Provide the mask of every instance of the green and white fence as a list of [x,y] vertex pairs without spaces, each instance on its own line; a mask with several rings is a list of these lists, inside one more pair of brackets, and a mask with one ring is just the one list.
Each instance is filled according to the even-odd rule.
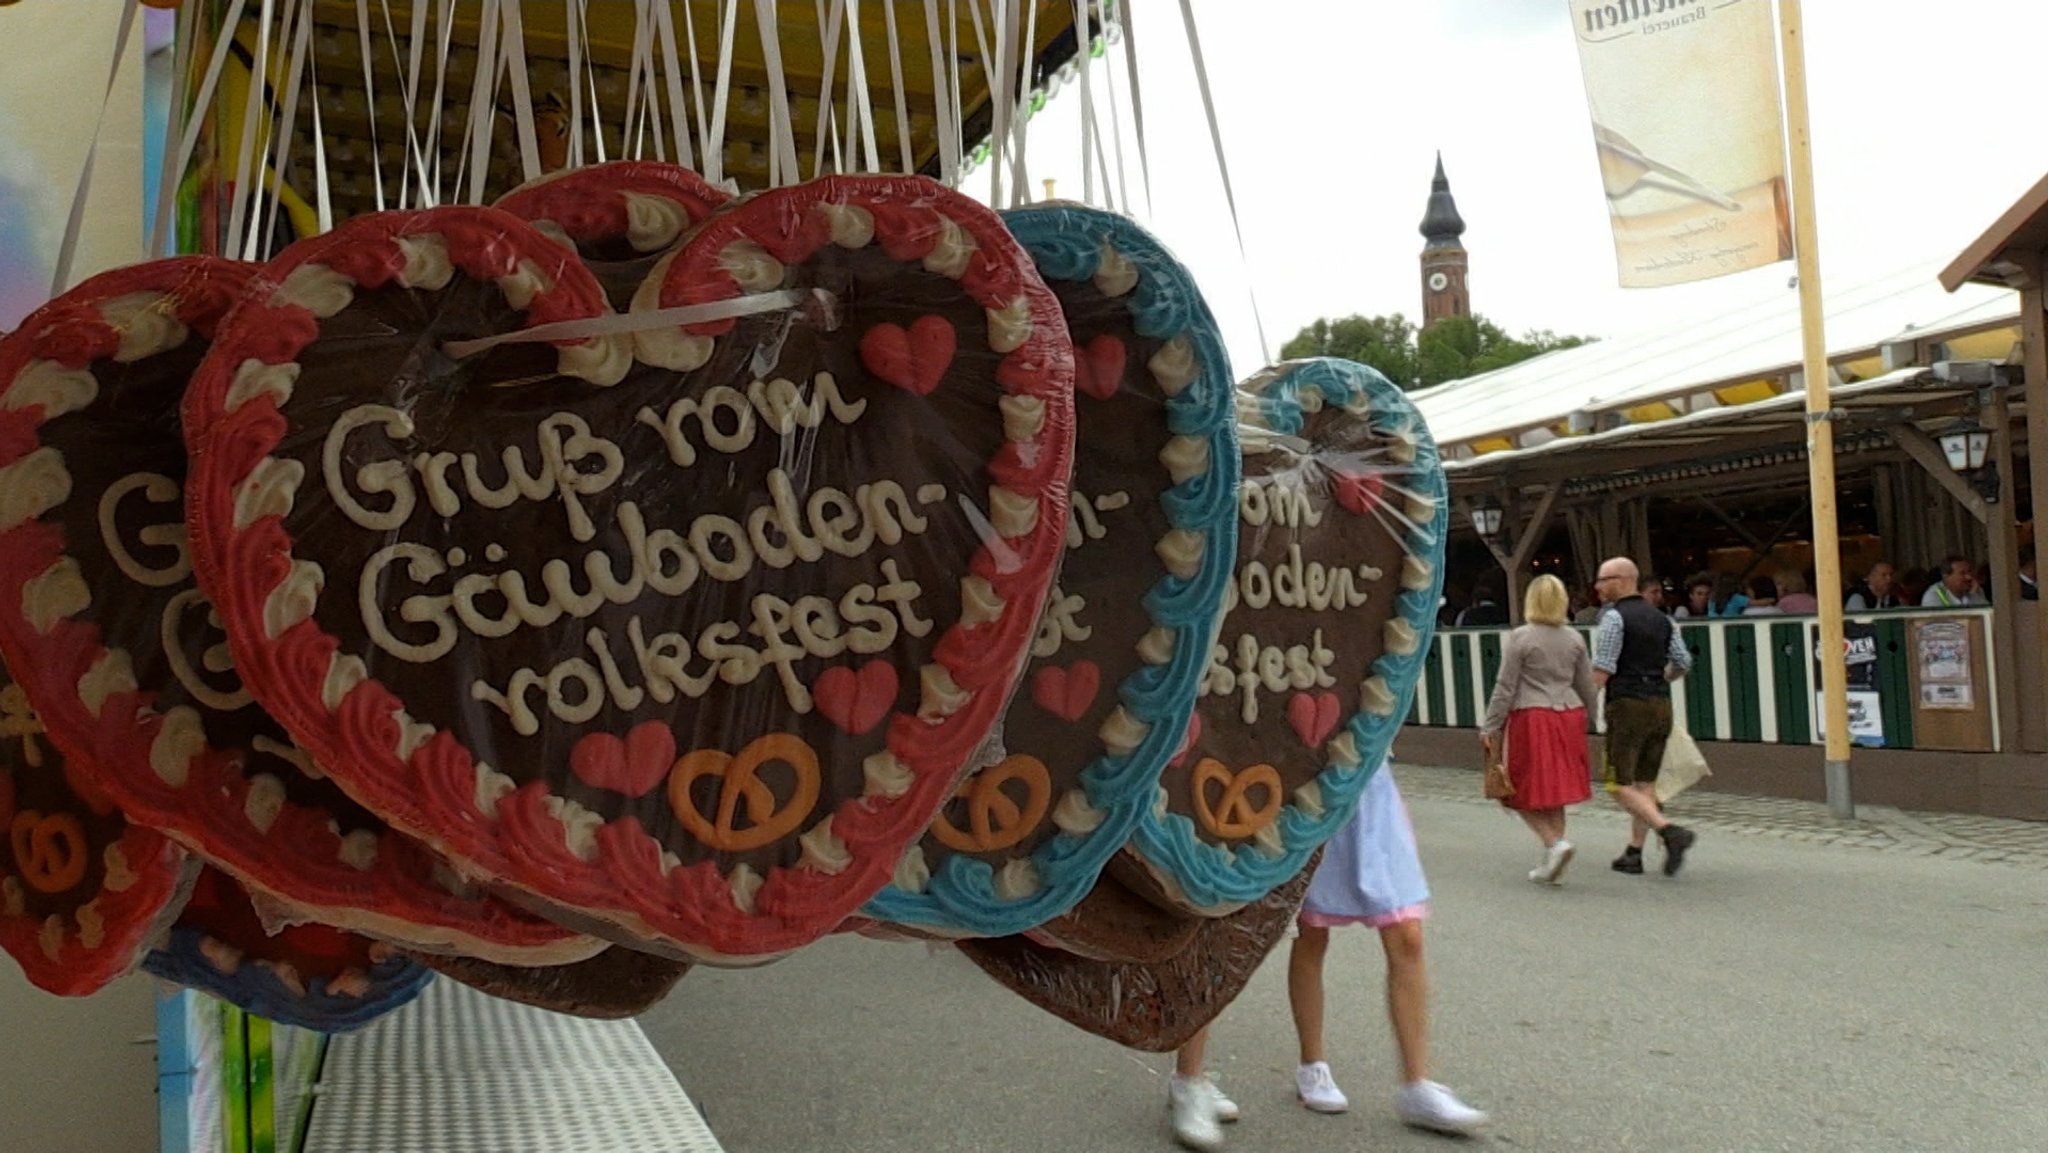
[[[1681,637],[1695,659],[1691,673],[1679,683],[1674,705],[1683,708],[1688,731],[1699,740],[1784,744],[1819,743],[1814,654],[1818,637],[1818,618],[1808,616],[1763,616],[1679,623]],[[1507,628],[1459,629],[1439,629],[1433,638],[1408,720],[1411,725],[1477,728],[1482,721],[1500,663]],[[1907,611],[1852,615],[1848,620],[1872,625],[1877,643],[1876,677],[1886,748],[1913,748],[1915,705],[1910,625],[1914,620],[1983,618],[1978,636],[1989,635],[1989,609],[1922,613]],[[1986,660],[1983,683],[1974,690],[1995,707],[1995,662]],[[1591,643],[1592,628],[1579,625],[1576,630]]]

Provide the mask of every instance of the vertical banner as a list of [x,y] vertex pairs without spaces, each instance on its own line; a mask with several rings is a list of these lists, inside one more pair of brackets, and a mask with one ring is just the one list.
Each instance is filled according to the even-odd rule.
[[[1847,699],[1850,737],[1853,744],[1866,747],[1882,747],[1886,744],[1878,663],[1879,648],[1875,627],[1867,622],[1844,621],[1844,659],[1847,665]],[[1818,629],[1809,629],[1807,635],[1813,639],[1814,685],[1822,684],[1821,665],[1826,656],[1817,639]],[[1824,739],[1827,711],[1822,692],[1815,692],[1816,739]]]
[[1654,287],[1707,279],[1789,259],[1793,256],[1772,0],[1569,0],[1590,110],[1596,154],[1611,219],[1621,287]]

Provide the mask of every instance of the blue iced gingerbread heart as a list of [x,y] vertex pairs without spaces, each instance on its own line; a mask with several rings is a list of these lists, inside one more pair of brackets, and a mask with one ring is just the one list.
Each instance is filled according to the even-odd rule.
[[327,1033],[356,1030],[415,999],[434,975],[427,967],[351,933],[317,924],[288,925],[269,933],[240,883],[215,868],[202,868],[190,899],[164,942],[145,956],[142,969],[160,978],[206,993],[271,1021]]
[[1243,456],[1236,567],[1225,593],[1226,613],[1204,673],[1192,740],[1161,776],[1164,804],[1145,813],[1118,868],[1119,877],[1165,906],[1212,917],[1242,907],[1295,875],[1312,852],[1347,822],[1406,715],[1432,634],[1442,582],[1448,498],[1441,462],[1425,421],[1400,389],[1375,370],[1356,362],[1324,358],[1290,362],[1264,370],[1238,386],[1237,407]]
[[1221,334],[1188,270],[1145,230],[1119,215],[1078,205],[1044,205],[1007,212],[1003,218],[1060,300],[1076,350],[1076,451],[1068,545],[1059,582],[1047,603],[1023,678],[981,768],[968,776],[884,889],[863,909],[867,917],[951,935],[1005,935],[1036,927],[1077,905],[1153,803],[1161,770],[1181,747],[1235,552],[1238,467],[1231,372]]

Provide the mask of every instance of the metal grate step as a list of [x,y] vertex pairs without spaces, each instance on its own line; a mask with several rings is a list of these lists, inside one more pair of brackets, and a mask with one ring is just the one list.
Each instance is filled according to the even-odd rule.
[[723,1153],[720,1145],[636,1022],[592,1021],[511,1004],[444,979],[435,981],[418,1000],[358,1033],[334,1037],[323,1071],[305,1153]]

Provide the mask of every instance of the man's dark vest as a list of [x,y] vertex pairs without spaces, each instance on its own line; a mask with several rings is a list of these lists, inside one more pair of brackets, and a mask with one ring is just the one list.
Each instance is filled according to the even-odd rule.
[[1675,627],[1669,619],[1640,596],[1632,596],[1614,603],[1610,608],[1621,617],[1623,638],[1616,669],[1609,679],[1606,690],[1609,697],[1644,699],[1667,698],[1670,690],[1663,673],[1669,662],[1671,632]]

